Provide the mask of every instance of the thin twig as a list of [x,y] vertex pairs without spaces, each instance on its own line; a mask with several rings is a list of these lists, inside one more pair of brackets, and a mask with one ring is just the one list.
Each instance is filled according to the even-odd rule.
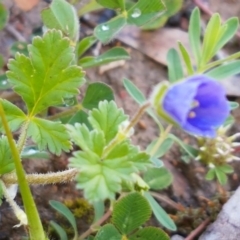
[[97,221],[97,222],[90,226],[88,230],[83,233],[78,239],[78,240],[82,240],[89,236],[92,233],[96,231],[96,228],[100,226],[111,216],[112,212],[110,209]]
[[181,211],[185,208],[183,206],[173,201],[167,197],[162,195],[158,193],[152,192],[150,190],[150,194],[157,199],[166,203],[175,209],[179,211]]
[[9,25],[5,26],[5,30],[9,33],[14,37],[15,37],[17,41],[27,42],[27,41],[23,35],[15,29],[12,25],[8,24]]
[[184,239],[186,240],[192,240],[201,233],[210,222],[211,221],[209,218],[204,221],[195,229]]

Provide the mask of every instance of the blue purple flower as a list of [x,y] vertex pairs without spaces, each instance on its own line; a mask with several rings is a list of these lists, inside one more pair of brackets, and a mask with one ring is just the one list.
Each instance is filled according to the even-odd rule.
[[225,91],[223,87],[215,80],[207,76],[203,75],[196,75],[172,85],[167,89],[162,99],[162,107],[166,115],[184,130],[192,134],[205,137],[215,137],[216,133],[216,128],[224,124],[224,122],[229,115],[230,109],[228,102],[225,95]]

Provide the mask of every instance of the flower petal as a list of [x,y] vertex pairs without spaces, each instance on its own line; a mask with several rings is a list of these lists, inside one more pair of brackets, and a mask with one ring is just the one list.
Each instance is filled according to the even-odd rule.
[[198,87],[201,83],[197,81],[187,81],[187,80],[183,82],[180,82],[171,86],[164,97],[162,105],[163,105],[163,108],[167,113],[170,116],[179,124],[181,125],[185,123],[188,114],[197,91]]

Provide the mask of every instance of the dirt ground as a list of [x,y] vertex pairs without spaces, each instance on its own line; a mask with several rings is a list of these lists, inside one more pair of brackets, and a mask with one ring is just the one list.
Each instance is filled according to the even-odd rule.
[[[101,81],[110,85],[114,90],[117,104],[123,108],[128,115],[133,116],[139,106],[128,95],[123,86],[122,79],[124,78],[131,79],[142,91],[147,97],[151,92],[153,87],[161,81],[167,79],[167,70],[164,65],[154,60],[139,49],[135,49],[119,40],[115,40],[111,45],[122,45],[128,50],[131,56],[131,60],[127,61],[124,65],[107,71],[103,74],[99,74],[99,68],[87,70],[86,77],[90,82]],[[222,188],[214,182],[209,182],[204,179],[205,167],[198,163],[193,161],[189,164],[185,164],[180,160],[182,153],[178,146],[174,145],[170,152],[163,159],[166,166],[174,176],[174,181],[171,187],[164,191],[160,191],[161,195],[165,196],[186,207],[196,208],[203,205],[203,198],[212,198],[225,191],[234,191],[240,183],[239,175],[240,171],[240,165],[238,161],[233,163],[235,174],[229,177],[229,183]],[[42,27],[38,11],[48,4],[42,1],[29,12],[25,12],[14,6],[12,1],[5,1],[12,12],[7,28],[0,32],[0,51],[4,56],[6,60],[9,58],[9,48],[13,42],[22,38],[29,42],[33,32]],[[59,201],[74,200],[82,197],[82,193],[75,189],[74,183],[40,186],[31,187],[43,222],[49,232],[48,222],[55,219],[60,224],[65,224],[64,220],[49,206],[49,200],[57,200]],[[8,204],[5,201],[0,208],[0,240],[15,239],[21,239],[21,236],[25,235],[23,228],[12,228],[18,223]],[[31,173],[35,172],[42,173],[53,171],[63,170],[67,168],[68,160],[68,155],[64,154],[59,157],[53,156],[48,160],[28,160],[24,161],[24,166],[27,172]],[[144,149],[149,143],[152,140],[158,136],[158,131],[154,122],[146,114],[136,127],[133,141]],[[86,230],[92,217],[92,210],[87,209],[78,220],[78,227],[80,232]],[[187,20],[184,16],[192,9],[192,5],[186,4],[179,17],[176,28],[181,29],[185,31],[184,27]],[[174,133],[186,142],[194,144],[194,140],[188,135],[182,132],[178,129],[173,129]],[[229,132],[235,133],[240,131],[240,111],[239,109],[234,112],[237,121]],[[84,22],[81,30],[83,36],[93,30]],[[188,234],[192,229],[181,227],[178,232],[184,236]],[[176,214],[176,211],[164,202],[159,202],[172,214]],[[23,206],[19,192],[16,199],[18,205]],[[234,43],[231,47],[238,51],[240,50],[238,45]],[[231,98],[240,102],[239,96],[232,95]],[[101,52],[109,48],[109,46],[100,46]],[[153,219],[150,221],[158,227],[160,225]],[[51,239],[57,239],[53,234]],[[90,53],[95,52],[95,47]],[[84,201],[82,207],[86,207]],[[2,92],[1,95],[6,94]]]

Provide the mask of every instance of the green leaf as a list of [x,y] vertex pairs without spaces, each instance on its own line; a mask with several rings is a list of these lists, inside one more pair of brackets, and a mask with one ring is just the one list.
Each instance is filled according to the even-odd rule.
[[176,226],[172,219],[171,219],[165,211],[156,201],[150,194],[149,192],[145,192],[144,196],[145,196],[149,203],[152,209],[154,214],[157,219],[163,226],[172,231],[176,231]]
[[123,141],[112,149],[105,157],[102,155],[105,144],[104,136],[102,131],[97,129],[90,131],[85,125],[75,124],[75,126],[68,126],[72,140],[83,150],[74,152],[74,157],[70,158],[70,166],[79,169],[80,173],[79,177],[77,179],[77,187],[84,190],[84,196],[91,202],[108,199],[115,199],[115,194],[121,191],[121,184],[123,180],[132,180],[131,173],[136,172],[149,166],[149,156],[143,152],[139,152],[138,148],[132,146],[128,140]]
[[211,18],[208,24],[205,32],[203,41],[202,58],[201,64],[204,66],[213,56],[215,54],[214,49],[214,48],[217,43],[222,32],[220,15],[217,13],[211,17]]
[[154,158],[159,158],[163,156],[172,146],[174,141],[173,140],[172,138],[166,138],[154,154],[152,155],[151,152],[155,145],[157,141],[157,139],[153,140],[148,146],[146,151]]
[[4,136],[0,138],[0,175],[8,173],[14,170],[15,167],[11,152],[7,138]]
[[34,146],[28,146],[24,147],[24,148],[21,153],[21,158],[27,158],[48,159],[50,158],[50,154],[48,152],[44,151],[40,151],[37,147],[33,145]]
[[103,43],[107,43],[113,39],[116,35],[126,24],[126,18],[123,16],[120,15],[116,17],[105,23],[97,25],[94,30],[94,35]]
[[201,65],[200,64],[202,54],[201,51],[201,39],[200,41],[201,32],[200,13],[200,12],[199,8],[196,7],[192,12],[190,19],[189,28],[189,37],[191,48],[197,63],[197,66]]
[[206,75],[210,77],[214,78],[218,80],[222,80],[237,74],[240,73],[240,60],[234,60],[236,61],[229,62],[219,66],[207,72]]
[[127,79],[123,79],[123,83],[125,88],[131,97],[139,104],[143,104],[146,100],[145,95],[144,97],[143,93],[132,83],[133,82]]
[[95,202],[92,204],[94,209],[94,219],[93,223],[97,222],[104,214],[105,210],[105,206],[104,201],[97,201],[99,202]]
[[181,42],[178,42],[178,45],[183,59],[187,68],[188,75],[193,75],[194,73],[194,71],[191,61],[189,54],[186,49]]
[[[117,161],[117,163],[112,162],[108,161],[102,161],[100,157],[96,154],[92,152],[88,151],[83,152],[79,151],[80,152],[75,153],[73,158],[70,159],[70,166],[78,168],[82,172],[77,179],[77,188],[83,189],[85,198],[92,202],[108,199],[115,199],[115,194],[121,191],[121,182],[122,178],[129,178],[129,175],[132,171],[130,162],[129,164],[126,160],[122,162]],[[109,165],[112,163],[113,166]]]
[[78,16],[80,17],[84,15],[89,12],[99,10],[103,8],[103,6],[102,6],[95,1],[97,0],[90,0],[85,4],[83,5],[85,6],[81,6],[81,7],[78,11]]
[[78,235],[77,226],[75,218],[73,214],[65,205],[60,202],[54,200],[50,200],[49,203],[51,206],[53,208],[65,217],[71,225],[74,230],[75,237],[79,236]]
[[78,62],[81,67],[86,68],[94,67],[109,63],[110,62],[121,60],[126,60],[130,58],[129,54],[127,52],[124,48],[120,47],[114,47],[102,54],[97,57],[93,57],[91,56],[85,57],[79,60],[79,62]]
[[79,38],[79,34],[80,30],[78,17],[77,13],[75,9],[71,4],[64,0],[53,0],[49,8],[43,10],[41,13],[42,18],[44,25],[51,29],[54,29],[61,30],[65,36],[69,37],[72,41],[76,42]]
[[159,190],[166,188],[172,184],[173,178],[172,174],[164,167],[160,167],[162,168],[151,168],[146,171],[143,178],[145,182],[149,185],[150,189]]
[[233,173],[234,171],[233,167],[231,165],[225,164],[223,165],[217,166],[217,169],[220,170],[225,173]]
[[100,82],[90,83],[85,93],[85,96],[82,102],[83,107],[88,109],[91,110],[98,107],[99,102],[105,100],[109,101],[114,100],[114,96],[112,88],[110,87],[106,84]]
[[218,180],[221,185],[225,185],[227,182],[227,177],[225,172],[224,172],[220,169],[218,168],[220,167],[216,167],[215,169],[215,173]]
[[[137,87],[137,86],[132,83],[133,82],[127,79],[124,79],[123,81],[125,89],[126,89],[129,94],[139,105],[143,104],[146,100],[145,96],[143,94]],[[147,109],[147,113],[152,117],[155,122],[159,125],[161,124],[156,116],[152,110],[153,109]]]
[[123,0],[97,0],[98,3],[103,6],[107,8],[114,9],[121,9],[123,11],[125,8],[125,1]]
[[183,0],[170,0],[172,1],[166,0],[168,1],[163,1],[165,5],[166,9],[165,10],[160,16],[146,24],[143,27],[144,30],[151,30],[156,29],[161,27],[166,23],[169,18],[170,17],[177,13],[182,7],[183,3]]
[[219,40],[217,41],[219,42],[215,45],[214,52],[216,53],[232,38],[233,38],[236,33],[238,29],[239,23],[239,21],[237,17],[234,17],[229,19],[224,23],[223,27],[224,26],[226,26],[226,29]]
[[127,14],[128,18],[127,19],[128,24],[135,24],[133,25],[141,26],[147,23],[151,20],[155,19],[157,17],[161,14],[161,12],[165,10],[165,6],[161,0],[154,0],[148,1],[144,0],[140,0],[135,4],[129,9],[128,8]]
[[33,141],[38,145],[39,150],[43,150],[47,148],[48,148],[50,152],[56,154],[56,155],[60,155],[62,150],[68,152],[71,147],[71,144],[69,140],[69,135],[64,125],[58,122],[53,122],[46,120],[38,118],[32,118],[29,125],[28,132],[28,136],[32,137]]
[[0,3],[0,30],[2,30],[4,28],[8,21],[9,17],[9,13],[7,9],[3,3]]
[[88,120],[88,114],[85,112],[81,110],[79,111],[69,119],[68,124],[74,125],[75,123],[79,123],[84,124],[89,128],[87,129],[92,129],[91,125]]
[[[15,131],[18,130],[23,123],[25,120],[26,122],[26,116],[22,111],[22,110],[17,107],[17,106],[6,100],[1,100],[1,101],[4,111],[6,117],[11,131]],[[3,128],[1,120],[0,121],[0,128],[2,132],[3,130]]]
[[97,40],[95,36],[88,36],[81,40],[77,46],[77,52],[78,58],[82,56],[89,48],[97,42]]
[[205,178],[207,180],[213,180],[214,179],[216,174],[215,169],[216,168],[213,168],[209,169],[209,170],[206,175]]
[[74,59],[74,49],[70,45],[68,38],[62,38],[61,31],[51,30],[46,33],[42,38],[36,36],[33,40],[33,45],[29,46],[30,58],[20,54],[17,54],[15,60],[10,60],[8,67],[11,70],[6,73],[13,86],[15,91],[22,97],[26,104],[30,115],[33,116],[50,106],[57,105],[62,103],[62,99],[68,95],[74,95],[78,94],[78,87],[84,82],[83,73],[80,67],[71,65]]
[[112,220],[113,224],[117,227],[122,234],[128,234],[143,224],[150,218],[151,214],[151,209],[147,201],[141,194],[137,193],[131,193],[126,196],[118,201],[114,206],[114,208],[112,216]]
[[121,240],[122,238],[121,234],[118,231],[115,227],[115,226],[111,224],[107,224],[105,225],[98,230],[97,234],[94,239],[95,240]]
[[28,44],[26,42],[16,41],[18,42],[14,42],[10,49],[10,52],[12,56],[15,56],[16,53],[18,53],[28,56],[28,48],[27,50]]
[[57,233],[60,238],[60,240],[68,240],[68,238],[66,232],[60,225],[53,221],[50,221],[50,224],[54,229]]
[[134,235],[130,236],[129,240],[170,240],[169,236],[162,230],[158,228],[149,226],[151,227],[146,227],[137,231]]
[[181,60],[178,53],[175,49],[173,49],[173,48],[169,50],[167,56],[168,75],[169,81],[172,82],[176,82],[178,80],[182,79],[184,77],[183,72],[182,66],[181,64]]
[[115,102],[114,101],[108,102],[106,100],[99,103],[98,109],[93,109],[91,113],[89,115],[89,121],[93,127],[104,132],[105,137],[107,145],[114,137],[115,137],[118,131],[119,127],[120,124],[127,119],[127,117],[124,113],[122,109],[118,109]]
[[89,131],[89,130],[86,125],[76,123],[74,126],[68,125],[69,135],[70,133],[71,138],[74,142],[76,144],[84,151],[91,151],[98,155],[100,157],[101,157],[105,145],[105,141],[104,137],[103,132],[95,130]]

